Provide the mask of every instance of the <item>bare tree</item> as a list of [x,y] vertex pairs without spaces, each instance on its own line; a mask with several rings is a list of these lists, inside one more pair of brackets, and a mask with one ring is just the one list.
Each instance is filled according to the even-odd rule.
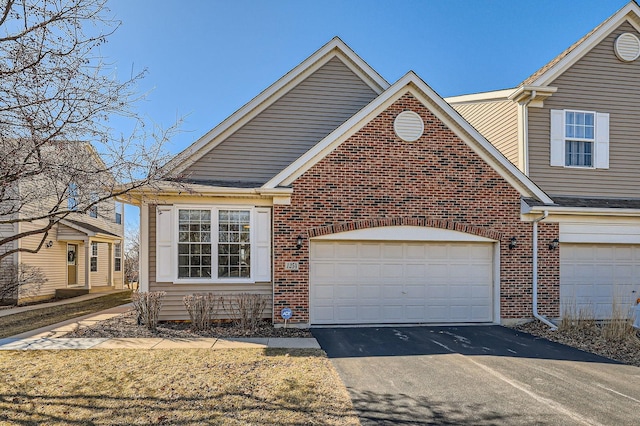
[[125,281],[130,285],[131,283],[138,282],[139,278],[139,264],[140,238],[139,231],[137,230],[133,232],[126,234],[126,244],[124,254],[124,267]]
[[[142,98],[136,91],[136,85],[147,71],[137,72],[122,82],[100,55],[99,48],[120,24],[109,15],[105,0],[0,0],[0,230],[19,222],[30,222],[38,225],[15,235],[0,234],[0,260],[18,251],[37,252],[43,246],[52,227],[61,220],[70,215],[89,212],[97,205],[140,186],[151,184],[160,177],[160,166],[167,161],[163,147],[178,125],[163,130],[148,124],[135,111],[135,104]],[[132,131],[126,137],[113,130],[110,123],[115,118],[127,120]],[[40,243],[34,248],[17,247],[12,242],[31,235],[38,235]]]

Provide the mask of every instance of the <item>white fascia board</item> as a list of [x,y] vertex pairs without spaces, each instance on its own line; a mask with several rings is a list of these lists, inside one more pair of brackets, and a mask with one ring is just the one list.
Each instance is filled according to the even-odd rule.
[[252,196],[259,197],[286,197],[292,195],[293,188],[246,188],[222,187],[185,183],[180,185],[164,184],[160,184],[156,187],[140,187],[128,193],[128,197],[119,199],[123,202],[135,205],[140,205],[146,199],[156,196],[195,195],[201,196],[244,197]]
[[531,85],[534,86],[545,86],[549,84],[574,64],[626,20],[629,23],[640,33],[640,26],[626,16],[631,12],[640,18],[640,7],[633,1],[631,1],[608,19],[600,28],[586,39],[565,57],[537,78]]
[[551,218],[551,215],[566,215],[589,216],[625,216],[629,217],[631,216],[640,217],[640,209],[610,208],[600,208],[578,207],[546,206],[535,206],[530,208],[527,210],[521,212],[524,214],[538,214],[547,211]]
[[263,188],[274,188],[280,185],[287,186],[327,155],[349,137],[355,133],[379,113],[383,111],[400,97],[409,92],[418,98],[423,104],[437,106],[430,111],[439,119],[445,123],[448,127],[524,196],[534,196],[544,203],[554,203],[549,197],[518,169],[465,120],[445,101],[411,70],[382,94],[331,133],[310,150],[264,185]]
[[513,88],[511,89],[506,89],[493,91],[462,95],[447,97],[443,99],[448,103],[451,104],[477,103],[495,101],[508,100],[510,96],[517,89]]
[[179,154],[165,166],[167,172],[175,175],[181,172],[192,162],[196,161],[276,101],[299,83],[328,62],[332,58],[337,56],[375,92],[379,94],[389,87],[389,83],[383,78],[340,39],[335,36],[333,39],[250,101]]

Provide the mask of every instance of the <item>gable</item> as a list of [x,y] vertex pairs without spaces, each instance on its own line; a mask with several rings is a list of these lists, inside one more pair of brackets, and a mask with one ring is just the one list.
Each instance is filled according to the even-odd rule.
[[185,178],[194,180],[231,181],[264,183],[304,153],[374,98],[378,95],[338,58],[334,57],[319,69],[229,137],[206,154],[184,171]]
[[[456,220],[461,214],[468,215],[480,211],[485,212],[506,209],[519,212],[520,194],[513,186],[488,164],[425,105],[408,91],[386,108],[293,182],[295,199],[298,188],[303,188],[300,197],[321,195],[321,202],[332,211],[331,205],[346,202],[364,209],[375,209],[382,218],[399,208],[408,215],[425,216],[437,213],[446,219]],[[394,122],[399,113],[407,110],[417,113],[424,122],[424,135],[414,142],[404,142],[394,133]]]
[[593,48],[606,38],[622,24],[627,23],[632,26],[637,30],[640,30],[640,7],[632,0],[626,5],[571,46],[537,71],[521,83],[521,86],[545,86],[549,84],[568,69],[579,60]]
[[[614,42],[620,34],[628,32],[640,37],[640,32],[626,20],[563,73],[552,82],[558,91],[546,100],[543,108],[533,108],[529,110],[529,141],[530,177],[550,194],[572,196],[627,197],[640,192],[640,182],[637,178],[637,171],[640,167],[640,147],[637,129],[640,122],[640,111],[636,105],[640,96],[640,59],[632,62],[621,62],[614,53]],[[550,112],[556,110],[571,109],[609,114],[609,168],[595,170],[558,167],[550,166],[549,147],[550,123]]]

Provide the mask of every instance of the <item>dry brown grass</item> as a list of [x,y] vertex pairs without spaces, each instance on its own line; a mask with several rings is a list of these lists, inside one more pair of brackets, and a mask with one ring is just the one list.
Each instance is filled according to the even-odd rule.
[[190,424],[237,425],[245,424],[268,425],[359,425],[346,390],[323,352],[319,350],[284,350],[266,349],[203,350],[185,349],[181,350],[112,350],[0,352],[0,424],[32,425],[85,424],[104,425],[123,424]]
[[44,307],[11,315],[0,317],[0,338],[12,336],[39,328],[58,323],[70,319],[100,311],[131,302],[131,291],[124,291],[80,302],[54,306]]

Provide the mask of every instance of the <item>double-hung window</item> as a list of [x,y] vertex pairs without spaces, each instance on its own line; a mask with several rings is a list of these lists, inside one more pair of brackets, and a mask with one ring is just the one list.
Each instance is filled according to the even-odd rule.
[[595,113],[591,112],[569,111],[565,111],[565,166],[572,167],[593,167],[595,138]]
[[178,264],[178,279],[189,278],[230,279],[248,279],[252,278],[251,263],[251,248],[252,240],[251,233],[252,211],[248,209],[227,209],[216,208],[212,209],[178,209],[178,242],[177,246]]
[[114,272],[118,272],[122,271],[122,247],[121,243],[115,243],[114,246]]
[[93,272],[97,272],[98,268],[98,243],[92,241],[91,246],[90,267],[90,271]]
[[550,130],[551,137],[550,154],[550,165],[571,168],[609,169],[609,114],[591,111],[569,110],[550,110],[551,117]]

